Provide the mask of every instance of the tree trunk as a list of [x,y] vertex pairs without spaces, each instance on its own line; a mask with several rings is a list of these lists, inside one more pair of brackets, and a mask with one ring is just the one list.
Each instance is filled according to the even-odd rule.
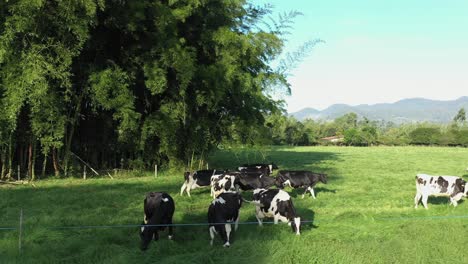
[[8,167],[9,171],[8,174],[8,178],[11,178],[13,174],[13,168],[12,164],[13,156],[13,145],[12,134],[13,134],[11,131],[9,139],[9,145],[8,160]]
[[32,161],[33,153],[33,149],[32,142],[30,142],[28,148],[28,170],[27,174],[29,179],[33,178],[32,177],[32,172],[33,166]]
[[1,160],[2,166],[0,178],[3,179],[4,179],[6,170],[6,149],[4,149],[3,151],[2,149],[1,156]]
[[20,144],[18,144],[17,148],[19,152],[18,154],[17,161],[17,167],[22,168],[24,163],[23,164],[23,159],[24,155],[23,146]]
[[34,181],[36,177],[35,170],[36,153],[37,149],[37,145],[35,141],[33,141],[33,145],[32,162],[31,179],[31,181]]
[[44,178],[45,178],[46,167],[47,163],[47,156],[49,155],[45,154],[44,153],[44,158],[43,163],[41,177]]
[[57,152],[56,148],[53,148],[52,151],[52,155],[53,165],[55,173],[55,175],[57,178],[60,174],[58,162],[57,157]]
[[67,136],[64,153],[63,165],[65,177],[68,176],[68,165],[70,157],[71,146],[75,128],[75,126],[79,117],[79,115],[81,111],[81,107],[82,101],[86,92],[86,88],[83,88],[83,90],[78,99],[78,101],[76,105],[76,110],[74,114],[70,123],[70,131]]

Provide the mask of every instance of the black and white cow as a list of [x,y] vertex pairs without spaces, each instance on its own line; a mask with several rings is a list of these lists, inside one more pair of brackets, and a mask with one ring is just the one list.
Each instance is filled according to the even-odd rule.
[[236,185],[238,185],[240,189],[244,191],[257,189],[260,188],[264,188],[266,189],[270,187],[275,185],[275,178],[263,175],[258,176],[255,174],[247,173],[243,173],[241,172],[237,174],[236,183]]
[[213,198],[217,197],[220,193],[225,192],[233,192],[237,191],[236,184],[236,179],[237,175],[238,174],[234,173],[227,172],[221,175],[215,175],[211,177],[211,194]]
[[209,186],[210,186],[211,182],[211,178],[212,176],[221,175],[225,172],[224,171],[216,170],[199,170],[192,173],[188,172],[188,171],[184,173],[184,183],[181,188],[180,193],[181,197],[182,196],[184,191],[186,192],[189,197],[190,197],[190,190],[202,187]]
[[[172,225],[172,220],[175,209],[175,205],[173,200],[171,196],[164,192],[149,192],[144,200],[144,221],[142,224],[140,233],[141,243],[141,249],[145,251],[153,238],[156,242],[159,238],[158,231],[162,231],[167,227],[163,226],[151,226],[154,225]],[[172,240],[173,234],[173,226],[168,226],[169,234],[168,238]]]
[[316,173],[309,171],[289,171],[283,170],[278,172],[276,179],[276,184],[278,188],[284,188],[285,186],[289,186],[292,188],[306,188],[301,198],[304,198],[305,194],[310,191],[312,197],[316,200],[315,194],[313,188],[319,181],[325,184],[327,183],[327,175],[320,173]]
[[465,180],[460,177],[454,176],[433,176],[425,174],[417,174],[416,179],[416,194],[414,200],[415,204],[415,208],[417,208],[420,200],[422,201],[423,206],[427,209],[427,204],[428,196],[449,196],[450,200],[450,204],[457,206],[458,202],[462,197],[466,197],[468,194],[468,188]]
[[262,222],[265,217],[272,217],[274,220],[274,224],[278,224],[278,221],[285,222],[292,226],[292,230],[297,234],[295,235],[300,235],[300,230],[301,220],[299,216],[297,216],[296,211],[292,202],[291,198],[288,193],[282,190],[278,189],[256,189],[253,193],[253,199],[252,203],[256,204],[256,217],[260,226],[264,223]]
[[278,169],[278,167],[277,165],[273,163],[269,164],[256,163],[254,164],[244,164],[238,167],[238,171],[246,173],[257,173],[259,177],[261,174],[269,176],[271,175],[274,169]]
[[219,233],[224,243],[223,247],[230,247],[230,242],[231,224],[225,222],[235,222],[235,231],[238,227],[239,215],[239,210],[242,205],[242,198],[240,194],[236,192],[223,192],[216,197],[212,202],[209,207],[208,211],[208,215],[209,231],[211,239],[210,244],[213,245],[213,241],[216,233]]

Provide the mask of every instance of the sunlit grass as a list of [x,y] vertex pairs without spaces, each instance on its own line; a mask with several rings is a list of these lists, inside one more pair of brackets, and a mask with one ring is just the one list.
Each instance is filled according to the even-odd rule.
[[[132,178],[118,177],[113,180],[106,178],[47,180],[36,182],[34,186],[0,186],[0,227],[18,226],[20,207],[24,212],[23,248],[20,256],[18,249],[18,231],[0,231],[0,263],[48,263],[55,262],[78,263],[295,263],[434,263],[445,262],[468,263],[468,218],[451,218],[468,214],[468,201],[462,201],[457,208],[448,205],[447,198],[429,198],[429,210],[413,208],[415,173],[463,175],[468,164],[468,148],[394,147],[352,148],[344,147],[262,148],[262,153],[241,149],[214,153],[209,158],[210,167],[233,168],[241,163],[259,161],[264,156],[284,169],[307,169],[328,173],[330,178],[327,185],[318,185],[316,189],[317,199],[301,199],[302,190],[289,190],[298,211],[305,220],[314,220],[314,225],[305,225],[301,236],[296,237],[287,225],[259,227],[255,225],[242,225],[234,235],[231,248],[223,249],[219,240],[210,248],[207,228],[203,226],[176,227],[174,241],[167,240],[166,232],[161,235],[161,240],[151,244],[148,252],[141,252],[138,247],[138,228],[59,230],[47,227],[86,225],[108,225],[139,224],[143,216],[143,198],[147,191],[167,191],[174,197],[176,204],[175,223],[205,223],[210,200],[208,189],[192,190],[192,198],[178,195],[183,178],[182,173],[176,174],[163,173],[156,179],[149,173],[142,177]],[[255,221],[254,207],[246,203],[241,210],[241,221]],[[251,192],[242,194],[249,200]],[[431,216],[447,216],[442,220]]]

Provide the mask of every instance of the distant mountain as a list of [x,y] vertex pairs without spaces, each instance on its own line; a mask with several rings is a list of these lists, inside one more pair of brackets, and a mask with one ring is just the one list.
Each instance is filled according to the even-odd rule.
[[307,118],[326,120],[332,120],[345,114],[352,112],[356,113],[360,117],[366,117],[372,120],[377,120],[392,121],[396,123],[417,122],[426,121],[440,123],[449,123],[457,113],[463,106],[468,112],[468,96],[464,96],[455,100],[449,101],[442,101],[419,98],[404,99],[394,103],[386,103],[370,105],[365,104],[354,106],[343,104],[335,104],[321,111],[311,108],[306,108],[290,114],[299,120],[303,120]]

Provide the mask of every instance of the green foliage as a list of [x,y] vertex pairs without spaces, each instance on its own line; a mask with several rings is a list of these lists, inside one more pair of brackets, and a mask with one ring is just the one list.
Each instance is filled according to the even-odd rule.
[[[266,116],[280,111],[282,101],[275,101],[270,94],[289,86],[286,80],[287,72],[271,68],[270,63],[279,58],[289,29],[298,12],[288,13],[269,23],[266,19],[272,10],[270,6],[255,6],[243,0],[225,1],[115,1],[93,0],[71,1],[16,0],[0,2],[0,119],[4,124],[0,134],[1,154],[22,167],[27,167],[23,158],[14,157],[13,152],[24,151],[39,142],[45,168],[52,152],[55,171],[62,167],[66,174],[71,150],[96,167],[118,167],[122,162],[126,166],[140,167],[154,164],[185,163],[193,154],[201,158],[225,139],[233,138],[238,142],[250,144],[269,144],[270,140],[263,135],[273,132],[264,125]],[[294,138],[295,144],[308,142],[305,133]],[[290,57],[289,63],[293,64],[298,58]],[[269,24],[272,28],[265,30],[261,28]],[[308,43],[304,49],[314,44]]]
[[463,124],[464,123],[466,122],[466,113],[464,108],[461,108],[458,112],[456,116],[455,116],[453,120],[454,120],[454,122]]
[[409,135],[409,136],[411,140],[411,144],[422,145],[430,145],[437,144],[440,140],[442,134],[441,133],[439,128],[435,127],[419,127],[412,131]]

